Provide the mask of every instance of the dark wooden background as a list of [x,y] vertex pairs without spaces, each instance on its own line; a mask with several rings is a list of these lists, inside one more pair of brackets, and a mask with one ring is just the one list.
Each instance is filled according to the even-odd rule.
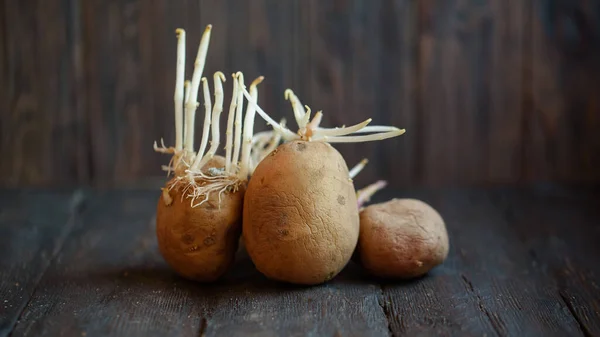
[[[228,75],[241,69],[248,80],[262,74],[267,78],[260,88],[260,104],[275,116],[292,118],[292,111],[282,92],[289,87],[314,110],[323,109],[326,125],[352,124],[373,116],[375,124],[391,124],[408,129],[404,136],[382,142],[337,146],[351,166],[365,155],[372,162],[356,181],[360,186],[378,178],[389,179],[394,186],[517,183],[533,181],[600,181],[600,0],[423,0],[345,1],[289,0],[226,1],[58,0],[0,0],[0,184],[13,186],[83,184],[116,185],[141,182],[162,174],[159,168],[169,159],[153,152],[151,143],[161,137],[173,141],[173,98],[176,44],[174,28],[186,28],[190,66],[203,28],[210,23],[214,26],[205,75],[221,69]],[[225,92],[230,95],[230,77]],[[267,127],[261,121],[256,130]]]

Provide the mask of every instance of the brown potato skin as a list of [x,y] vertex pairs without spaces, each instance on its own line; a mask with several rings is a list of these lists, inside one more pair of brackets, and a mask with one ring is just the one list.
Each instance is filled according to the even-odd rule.
[[[168,206],[161,194],[157,204],[156,232],[160,253],[170,266],[181,276],[188,279],[201,282],[212,282],[218,280],[229,268],[233,264],[241,232],[243,199],[245,191],[243,187],[234,193],[226,192],[221,195],[220,209],[218,193],[212,193],[208,201],[194,208],[191,207],[189,198],[181,199],[183,186],[172,188],[169,194],[173,202]],[[214,157],[205,167],[217,167],[221,162],[220,158]]]
[[449,240],[444,221],[438,212],[429,205],[419,200],[413,199],[393,199],[386,202],[368,206],[360,212],[360,232],[357,250],[360,264],[373,275],[384,278],[408,279],[424,275],[434,267],[442,263],[447,257],[449,249]]
[[325,282],[336,276],[348,263],[357,244],[359,229],[358,207],[353,183],[349,178],[348,168],[341,154],[329,144],[320,142],[292,141],[281,145],[261,162],[255,170],[249,182],[244,201],[243,219],[243,235],[245,247],[256,268],[268,278],[282,282],[305,285],[313,285]]

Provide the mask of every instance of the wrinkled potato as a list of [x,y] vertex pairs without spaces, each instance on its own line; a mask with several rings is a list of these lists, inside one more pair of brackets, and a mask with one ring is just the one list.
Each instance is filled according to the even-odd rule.
[[349,176],[348,168],[340,153],[330,145],[323,142],[291,141],[281,145],[258,164],[249,182],[244,200],[243,219],[243,235],[245,247],[256,268],[268,278],[289,283],[312,285],[322,283],[333,278],[347,265],[356,246],[359,232],[359,222],[357,202],[353,184]]
[[[212,193],[207,201],[196,207],[191,207],[191,200],[187,197],[182,198],[184,186],[176,186],[166,194],[161,195],[157,205],[156,231],[159,249],[163,257],[172,268],[183,277],[200,282],[213,282],[220,278],[229,268],[233,264],[241,232],[242,211],[244,192],[243,187],[235,192],[226,191],[221,194],[219,203],[219,193]],[[222,167],[225,161],[222,156],[215,156],[204,166],[203,171],[211,167]]]
[[424,275],[434,267],[442,263],[447,257],[449,249],[449,240],[444,221],[438,212],[429,205],[419,200],[411,199],[394,199],[387,202],[371,205],[363,209],[360,213],[360,230],[359,241],[356,252],[359,262],[367,271],[376,276],[386,278],[408,279]]

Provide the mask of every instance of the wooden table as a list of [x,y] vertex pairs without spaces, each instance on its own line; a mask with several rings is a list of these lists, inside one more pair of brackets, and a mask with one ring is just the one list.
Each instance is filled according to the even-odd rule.
[[0,336],[326,336],[497,336],[600,336],[600,188],[539,185],[522,188],[417,190],[380,193],[375,201],[396,197],[415,197],[431,203],[445,217],[450,235],[451,248],[448,260],[425,277],[409,282],[392,282],[373,279],[352,263],[337,278],[326,284],[314,287],[299,287],[269,281],[256,271],[245,254],[240,253],[234,268],[221,283],[209,285],[188,282],[173,274],[158,253],[154,232],[155,205],[159,194],[156,190],[1,190],[0,195]]

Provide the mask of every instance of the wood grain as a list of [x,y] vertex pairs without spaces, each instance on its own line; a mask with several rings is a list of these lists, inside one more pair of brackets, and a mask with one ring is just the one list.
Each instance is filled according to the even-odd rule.
[[[232,335],[271,336],[427,336],[431,335],[504,336],[593,336],[599,334],[598,247],[600,214],[597,209],[600,189],[541,185],[519,189],[451,189],[387,191],[377,195],[373,202],[401,196],[424,200],[436,208],[446,220],[451,246],[448,259],[424,277],[406,282],[380,280],[367,275],[358,265],[351,263],[333,280],[323,285],[311,287],[292,286],[268,280],[257,271],[243,249],[239,250],[235,265],[219,283],[199,284],[183,280],[172,272],[158,253],[154,230],[154,212],[159,190],[86,191],[85,208],[80,212],[81,198],[67,191],[26,192],[4,191],[0,193],[0,245],[4,250],[0,262],[6,271],[0,278],[0,292],[7,306],[0,316],[1,335],[21,336],[30,335],[209,336]],[[24,290],[14,289],[16,281]]]
[[195,291],[202,292],[202,288],[174,279],[163,264],[159,263],[156,244],[153,235],[153,214],[157,198],[156,193],[128,193],[122,196],[118,193],[103,193],[91,199],[81,220],[73,229],[71,237],[39,283],[36,292],[29,303],[14,331],[13,336],[32,335],[68,335],[72,336],[119,335],[196,335],[202,319],[193,310],[203,310],[194,303]]
[[[324,115],[322,125],[330,127],[356,124],[369,118],[373,119],[372,125],[386,125],[392,121],[392,116],[399,114],[398,107],[393,111],[385,105],[383,93],[391,93],[385,89],[386,79],[395,75],[385,68],[386,64],[380,61],[387,60],[399,65],[406,64],[403,52],[394,55],[389,44],[395,45],[404,42],[401,35],[404,29],[410,29],[411,21],[398,23],[388,22],[393,25],[388,33],[396,40],[387,41],[380,38],[387,27],[382,24],[386,15],[396,14],[401,17],[407,15],[409,6],[391,2],[337,1],[311,1],[308,5],[308,24],[306,28],[310,34],[308,45],[310,62],[306,71],[309,75],[306,89],[296,93],[303,103],[309,105],[314,112],[322,110]],[[401,155],[392,146],[402,143],[402,137],[380,142],[373,142],[349,144],[334,144],[351,167],[364,158],[369,159],[369,164],[356,179],[357,187],[372,183],[379,176],[378,172],[385,166],[391,169],[391,160]],[[392,82],[396,89],[404,78],[393,78]],[[386,144],[385,149],[389,151],[384,154],[380,144]],[[394,174],[386,174],[384,178],[394,179]],[[392,67],[401,71],[402,67]]]
[[[533,263],[526,247],[522,246],[517,232],[520,222],[506,218],[502,208],[497,207],[489,194],[481,190],[439,190],[435,194],[409,191],[395,193],[393,197],[412,197],[426,201],[440,212],[448,228],[451,246],[448,260],[441,266],[433,270],[429,277],[404,284],[384,284],[384,297],[387,301],[386,312],[392,312],[391,327],[394,333],[400,335],[450,335],[460,330],[464,335],[508,335],[547,336],[582,335],[581,330],[577,321],[570,313],[559,292],[557,280]],[[381,195],[382,200],[392,197]],[[585,224],[578,223],[583,229]]]
[[380,93],[378,111],[381,124],[393,125],[405,129],[407,133],[400,138],[388,140],[375,145],[375,150],[380,161],[375,167],[370,179],[382,179],[389,180],[392,185],[405,186],[420,184],[419,180],[422,172],[422,153],[419,145],[421,141],[422,129],[421,120],[422,108],[418,101],[419,83],[419,60],[418,53],[420,24],[418,3],[413,1],[404,1],[390,0],[384,2],[380,9],[381,35],[381,62],[379,68]]
[[528,169],[528,176],[551,180],[564,180],[587,181],[598,179],[600,159],[600,137],[592,130],[597,130],[600,125],[600,66],[597,61],[600,57],[600,13],[597,2],[589,1],[536,1],[532,17],[531,53],[532,91],[532,105],[527,118],[530,130],[525,142],[528,155],[524,164]]
[[322,336],[384,336],[388,334],[388,323],[384,312],[380,304],[380,289],[378,285],[361,282],[362,277],[359,269],[352,264],[330,283],[310,288],[284,285],[268,281],[254,269],[247,255],[241,252],[234,270],[227,279],[223,290],[215,289],[223,294],[212,300],[215,306],[207,321],[206,336],[219,336],[225,334],[259,336],[287,336],[292,335],[305,336],[309,335]]
[[[159,175],[158,155],[152,152],[152,142],[158,139],[156,125],[166,121],[163,112],[152,113],[153,97],[148,90],[155,72],[150,68],[153,52],[152,39],[143,40],[141,32],[151,33],[153,24],[139,1],[84,1],[82,8],[83,23],[86,34],[86,66],[89,72],[88,83],[88,114],[91,126],[91,150],[95,181],[99,183],[126,181],[141,174],[144,169],[154,168],[153,172]],[[166,100],[167,94],[162,92],[163,97],[156,97],[160,100]],[[144,163],[142,158],[148,158]]]
[[[266,76],[259,88],[261,106],[278,119],[285,117],[290,127],[295,128],[291,107],[282,94],[291,87],[305,104],[324,113],[325,126],[350,125],[372,117],[372,124],[391,124],[408,130],[403,136],[378,142],[336,145],[351,166],[364,157],[371,162],[356,180],[357,188],[383,178],[393,187],[508,184],[538,181],[597,181],[600,177],[600,139],[595,131],[600,125],[600,65],[600,12],[595,1],[529,0],[422,0],[386,0],[374,3],[362,0],[290,1],[261,0],[250,2],[238,0],[165,1],[1,0],[0,23],[0,101],[0,184],[13,186],[78,184],[105,186],[128,184],[163,175],[159,168],[169,159],[152,151],[153,142],[162,138],[170,145],[174,140],[173,101],[176,49],[175,28],[186,28],[188,41],[186,77],[191,78],[192,64],[204,26],[213,24],[213,35],[204,74],[210,80],[217,69],[226,73],[225,102],[230,103],[232,72],[243,71],[248,82],[260,75]],[[258,118],[255,131],[269,128]],[[204,111],[199,110],[198,127]]]
[[78,209],[83,200],[83,194],[71,191],[58,191],[50,192],[11,190],[1,190],[0,195],[0,270],[0,300],[0,336],[8,336],[16,325],[22,312],[34,293],[38,282],[45,272],[53,258],[58,254],[68,235],[77,220]]
[[[219,70],[224,71],[228,79],[225,89],[225,106],[229,106],[232,89],[231,73],[243,71],[247,85],[258,76],[264,76],[264,81],[258,86],[259,100],[261,107],[277,120],[285,117],[290,127],[294,127],[291,105],[284,98],[284,89],[293,86],[294,78],[294,63],[303,56],[294,53],[294,17],[302,15],[297,12],[297,1],[285,1],[263,0],[248,2],[237,1],[233,3],[206,0],[200,3],[202,10],[201,20],[214,26],[207,67],[207,75]],[[269,129],[265,121],[257,116],[255,122],[255,132]],[[221,119],[221,130],[226,128],[226,113]]]
[[505,210],[506,216],[514,222],[520,240],[532,259],[532,263],[540,269],[550,278],[555,279],[559,294],[571,313],[576,319],[585,336],[592,336],[600,334],[600,265],[590,256],[600,256],[600,248],[596,245],[600,237],[600,212],[597,207],[600,203],[597,188],[581,189],[576,192],[567,188],[552,186],[539,186],[538,188],[524,191],[504,191],[493,194],[494,202]]
[[[426,1],[420,2],[419,66],[420,76],[419,105],[421,110],[419,129],[423,172],[419,180],[428,185],[444,184],[445,181],[460,184],[515,182],[519,180],[521,134],[520,130],[521,114],[521,80],[523,56],[521,50],[525,33],[523,29],[530,1]],[[441,166],[445,173],[440,175]]]
[[6,0],[2,3],[1,20],[2,50],[0,80],[2,87],[1,123],[0,154],[3,159],[0,163],[0,184],[8,186],[87,183],[90,177],[88,158],[89,152],[87,141],[87,117],[83,108],[85,100],[85,90],[83,85],[82,44],[78,14],[78,2],[74,0],[62,1],[16,1]]
[[[9,102],[9,94],[8,90],[9,86],[9,67],[7,53],[8,55],[8,49],[7,36],[8,38],[6,16],[4,9],[6,8],[4,0],[0,0],[0,7],[3,11],[0,14],[0,86],[5,89],[0,91],[0,113],[2,117],[0,120],[0,130],[5,130],[5,125],[4,116],[8,115],[10,105]],[[7,137],[4,132],[0,136],[0,151],[4,151],[5,144],[9,144],[10,142],[8,137]],[[4,162],[0,166],[0,170],[4,171]],[[8,179],[4,178],[3,182]]]
[[297,335],[379,336],[388,332],[385,316],[378,302],[380,286],[359,282],[356,268],[347,270],[333,282],[319,287],[294,287],[268,281],[255,270],[246,254],[240,251],[236,264],[224,280],[215,284],[203,285],[182,280],[171,271],[159,255],[154,230],[154,208],[160,192],[126,192],[110,191],[91,198],[84,214],[73,230],[71,236],[44,275],[12,335],[63,335],[192,336],[248,335],[253,336],[287,336],[292,332]]

